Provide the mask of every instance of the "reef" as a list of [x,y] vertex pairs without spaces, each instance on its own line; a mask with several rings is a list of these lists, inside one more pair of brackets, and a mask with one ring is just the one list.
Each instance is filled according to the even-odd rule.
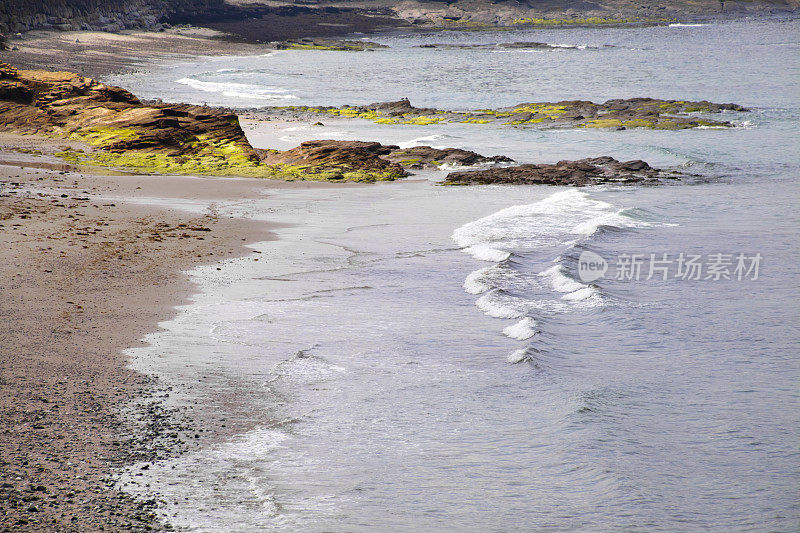
[[324,39],[302,38],[303,39],[281,41],[272,44],[276,50],[310,50],[333,51],[371,51],[381,49],[389,48],[388,46],[374,42],[366,41]]
[[517,126],[547,128],[607,128],[621,130],[632,128],[646,128],[666,130],[675,130],[702,127],[733,127],[733,122],[711,119],[708,115],[716,115],[726,111],[745,112],[749,110],[737,104],[731,103],[721,104],[704,101],[668,100],[649,98],[610,99],[603,103],[580,100],[553,102],[523,103],[507,108],[460,111],[454,111],[414,107],[407,98],[393,102],[376,103],[363,106],[319,107],[298,106],[271,108],[270,113],[278,115],[305,116],[320,114],[370,120],[382,124],[413,125],[427,125],[443,123],[495,124],[506,126]]
[[497,184],[530,184],[572,186],[583,186],[608,183],[627,184],[646,182],[655,182],[661,179],[676,179],[678,174],[655,169],[645,162],[640,160],[621,162],[611,157],[599,157],[570,161],[560,161],[555,164],[529,164],[465,172],[452,172],[445,179],[443,185]]
[[453,148],[438,149],[427,146],[404,148],[394,145],[383,145],[377,142],[321,140],[303,142],[299,147],[282,152],[272,151],[264,151],[264,164],[282,165],[286,168],[302,169],[306,172],[327,174],[326,180],[351,180],[360,181],[356,172],[366,177],[375,172],[378,176],[374,179],[395,179],[408,175],[407,169],[436,169],[446,165],[466,167],[480,165],[494,165],[510,163],[514,161],[504,156],[484,156],[471,151]]

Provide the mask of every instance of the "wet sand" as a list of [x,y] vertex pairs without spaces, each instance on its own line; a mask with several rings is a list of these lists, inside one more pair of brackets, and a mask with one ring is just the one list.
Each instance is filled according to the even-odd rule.
[[80,172],[46,153],[57,150],[64,142],[3,134],[0,138],[0,308],[3,326],[0,330],[0,416],[4,422],[0,442],[0,530],[81,531],[160,528],[147,502],[138,502],[111,489],[108,477],[114,469],[130,462],[166,457],[202,444],[206,436],[190,415],[166,412],[159,401],[166,393],[151,379],[127,369],[123,349],[138,345],[144,334],[156,330],[158,322],[169,319],[193,289],[185,270],[195,266],[249,253],[243,245],[272,238],[268,224],[246,220],[126,203],[117,199],[137,196],[192,200],[236,200],[261,195],[265,187],[304,186],[249,179],[170,176],[105,175]]
[[222,32],[205,28],[177,27],[162,32],[130,31],[119,33],[111,33],[88,31],[73,32],[43,31],[28,32],[21,38],[13,37],[8,42],[9,50],[0,50],[0,60],[22,69],[64,70],[79,73],[88,77],[101,78],[107,74],[146,68],[154,61],[165,60],[195,59],[199,55],[254,55],[268,52],[270,48],[266,45],[235,42],[225,39]]

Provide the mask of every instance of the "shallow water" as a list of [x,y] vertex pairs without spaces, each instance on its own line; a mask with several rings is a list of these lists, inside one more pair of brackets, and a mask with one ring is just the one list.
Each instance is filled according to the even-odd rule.
[[[292,104],[366,103],[410,96],[414,104],[450,108],[498,107],[526,101],[644,96],[731,101],[754,107],[752,112],[725,115],[741,126],[731,130],[653,131],[540,130],[463,124],[392,127],[363,122],[325,120],[326,126],[247,124],[249,138],[258,146],[285,148],[311,138],[373,139],[383,142],[461,147],[536,162],[607,154],[691,171],[695,178],[659,187],[436,187],[444,172],[427,172],[404,182],[338,189],[274,190],[260,200],[215,207],[222,213],[293,224],[277,230],[281,240],[257,244],[260,262],[245,258],[193,271],[203,291],[143,349],[132,350],[134,366],[176,384],[193,385],[186,398],[230,419],[246,420],[258,429],[150,469],[145,481],[165,498],[164,513],[174,524],[197,530],[369,531],[382,530],[793,531],[800,522],[798,437],[800,422],[797,239],[800,230],[797,139],[800,114],[798,22],[749,21],[693,27],[461,33],[380,37],[392,49],[369,53],[293,52],[165,66],[114,81],[145,97],[253,106],[257,99],[179,80],[247,85],[272,106],[270,95],[293,95]],[[615,280],[620,253],[677,257],[681,254],[762,256],[757,279],[693,279],[659,276]],[[422,49],[418,43],[502,41],[589,45],[583,49],[524,52]],[[609,261],[609,274],[590,283],[579,279],[578,257],[588,250]],[[147,492],[139,477],[121,477],[127,491]]]

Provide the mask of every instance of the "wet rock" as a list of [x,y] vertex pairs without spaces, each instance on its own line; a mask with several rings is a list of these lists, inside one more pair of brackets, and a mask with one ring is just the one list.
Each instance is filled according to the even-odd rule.
[[649,98],[614,99],[600,104],[581,100],[550,102],[522,103],[512,107],[465,111],[442,110],[431,108],[416,108],[405,98],[397,101],[373,103],[366,106],[320,107],[298,107],[276,108],[275,113],[292,115],[325,114],[350,118],[362,118],[384,124],[407,124],[424,125],[457,122],[477,124],[492,123],[502,125],[539,127],[544,128],[601,128],[616,129],[645,128],[674,130],[701,127],[730,127],[734,125],[730,121],[713,120],[702,115],[717,114],[728,111],[745,112],[749,110],[737,104],[721,104],[705,101],[664,100]]
[[399,163],[405,167],[415,169],[437,167],[443,164],[470,166],[481,164],[493,164],[512,163],[513,160],[505,156],[493,156],[489,157],[467,150],[452,148],[438,149],[427,146],[419,146],[405,149],[397,149],[390,152],[385,158],[391,161]]
[[342,174],[342,178],[348,178],[345,174],[358,173],[367,176],[371,173],[379,173],[389,178],[399,178],[408,174],[398,163],[382,158],[398,148],[397,146],[385,146],[375,142],[323,140],[303,142],[299,147],[281,152],[265,152],[263,162],[269,165],[288,165],[313,174],[330,172]]
[[238,154],[256,161],[257,155],[247,141],[235,115],[219,110],[189,105],[144,104],[128,91],[68,72],[30,71],[18,70],[5,63],[0,63],[0,130],[18,133],[33,133],[75,137],[110,152],[141,151],[150,154],[159,153],[172,156],[200,154],[205,151],[223,151]]
[[361,51],[374,50],[388,48],[388,46],[374,42],[364,41],[303,38],[302,39],[290,40],[273,43],[274,47],[279,50],[316,50],[339,51]]
[[379,111],[391,116],[405,115],[408,114],[423,115],[436,113],[438,110],[430,108],[417,108],[411,105],[409,98],[404,98],[398,101],[373,103],[363,107],[364,110]]
[[611,157],[588,158],[575,161],[560,161],[555,164],[531,164],[475,171],[450,173],[446,178],[444,183],[450,185],[485,184],[534,184],[580,186],[605,183],[636,183],[646,181],[653,181],[663,177],[674,177],[640,160],[621,162]]

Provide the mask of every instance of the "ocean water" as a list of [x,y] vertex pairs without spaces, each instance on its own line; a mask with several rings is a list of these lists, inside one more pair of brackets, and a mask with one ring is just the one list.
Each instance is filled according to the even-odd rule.
[[[264,198],[212,206],[218,213],[280,223],[279,240],[255,244],[253,255],[191,272],[201,291],[142,348],[131,350],[132,365],[177,387],[173,402],[197,405],[201,412],[251,429],[189,454],[120,476],[121,487],[135,494],[158,494],[163,515],[175,525],[193,531],[794,531],[800,526],[800,400],[799,251],[800,23],[750,20],[698,26],[372,35],[391,49],[361,53],[297,51],[161,65],[111,80],[145,97],[235,106],[360,104],[408,96],[416,105],[456,108],[498,107],[528,101],[645,96],[741,103],[753,111],[725,114],[737,128],[676,131],[543,130],[463,124],[400,127],[325,118],[323,128],[300,123],[246,121],[247,135],[257,147],[287,148],[311,138],[363,139],[406,145],[456,146],[533,163],[605,155],[691,172],[691,178],[659,186],[565,188],[538,186],[439,187],[444,171],[427,171],[397,183],[304,189],[265,189]],[[419,49],[423,43],[485,43],[534,41],[571,46],[533,51]],[[605,275],[588,279],[585,258],[607,263]]]

